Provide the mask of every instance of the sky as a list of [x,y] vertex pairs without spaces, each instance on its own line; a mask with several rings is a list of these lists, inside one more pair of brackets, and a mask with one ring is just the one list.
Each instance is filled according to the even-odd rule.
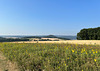
[[77,35],[77,34],[81,29],[86,28],[91,28],[100,27],[100,0],[0,0],[0,35],[52,35]]

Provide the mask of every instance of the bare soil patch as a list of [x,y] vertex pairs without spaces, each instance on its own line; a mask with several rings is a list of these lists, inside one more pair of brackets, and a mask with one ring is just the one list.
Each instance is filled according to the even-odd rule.
[[8,60],[7,61],[6,56],[5,58],[1,52],[0,53],[0,71],[19,71],[19,70],[16,64],[12,63]]

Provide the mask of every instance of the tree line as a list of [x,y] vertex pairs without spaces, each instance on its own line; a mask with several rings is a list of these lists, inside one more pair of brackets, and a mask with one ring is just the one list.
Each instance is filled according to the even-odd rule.
[[81,31],[78,33],[77,34],[77,39],[80,40],[100,40],[100,27],[96,27],[98,28],[91,28],[79,30]]
[[15,38],[17,39],[9,38],[0,38],[0,42],[9,42],[20,41],[29,41],[29,39],[21,38]]

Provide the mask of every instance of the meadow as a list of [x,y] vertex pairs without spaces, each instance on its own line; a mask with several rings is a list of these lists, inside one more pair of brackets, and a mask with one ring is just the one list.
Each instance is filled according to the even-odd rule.
[[0,43],[0,52],[2,52],[6,58],[12,62],[16,62],[18,66],[21,71],[100,71],[100,45],[84,45],[86,44],[82,45],[76,44],[60,43],[62,44],[54,43],[55,44],[51,43]]

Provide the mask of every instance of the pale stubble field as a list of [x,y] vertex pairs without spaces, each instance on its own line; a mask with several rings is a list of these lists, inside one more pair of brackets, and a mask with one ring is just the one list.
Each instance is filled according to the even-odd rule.
[[31,41],[19,42],[12,42],[15,43],[64,43],[77,44],[89,44],[96,45],[100,45],[100,40],[63,40],[61,41]]

